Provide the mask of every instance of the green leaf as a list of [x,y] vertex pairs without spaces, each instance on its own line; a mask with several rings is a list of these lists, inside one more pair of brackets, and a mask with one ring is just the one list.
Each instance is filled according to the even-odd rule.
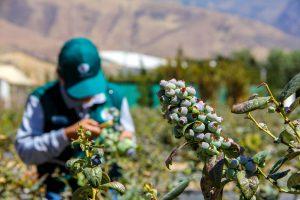
[[196,122],[192,122],[187,124],[183,127],[182,132],[185,133],[187,128],[194,124]]
[[253,99],[237,104],[233,105],[231,112],[237,114],[242,114],[247,113],[254,110],[266,108],[270,99],[269,95],[268,97],[257,97]]
[[292,129],[287,125],[285,125],[285,129],[279,134],[278,140],[281,142],[288,143],[286,144],[290,143],[290,142],[295,140],[295,136]]
[[286,84],[281,93],[279,96],[279,100],[282,102],[283,101],[287,98],[294,93],[296,93],[299,89],[300,91],[300,73],[299,73],[296,75]]
[[85,187],[81,187],[76,190],[72,195],[72,200],[85,200],[91,198],[92,198],[93,194],[92,187],[88,186],[83,186]]
[[71,172],[72,174],[76,174],[82,171],[82,167],[86,164],[86,161],[82,159],[78,158],[73,158],[69,160],[66,163],[66,168],[68,168]]
[[101,185],[102,175],[102,170],[100,166],[95,166],[97,167],[89,168],[85,168],[83,171],[84,176],[85,176],[88,181],[88,182],[93,188],[97,188]]
[[187,187],[189,184],[190,180],[188,179],[181,181],[175,188],[174,188],[169,192],[162,197],[161,200],[170,200],[174,199],[180,195]]
[[268,151],[262,151],[258,153],[253,156],[253,159],[254,163],[258,164],[259,166],[263,166],[265,162],[266,158],[269,154]]
[[110,182],[102,185],[101,184],[100,189],[106,189],[108,188],[113,189],[120,193],[120,194],[124,194],[126,189],[125,190],[125,186],[119,182],[113,181],[115,182]]
[[251,199],[255,194],[258,188],[259,182],[258,177],[256,176],[247,177],[245,171],[239,171],[237,174],[237,179],[238,185],[241,190],[241,191],[246,199]]
[[291,149],[294,151],[292,152],[291,152],[278,160],[272,167],[269,172],[269,174],[272,174],[278,171],[283,164],[287,161],[291,160],[299,155],[300,155],[300,150],[296,149]]
[[108,174],[104,172],[103,171],[102,176],[101,184],[105,184],[110,182],[111,180]]
[[289,178],[287,182],[287,186],[290,188],[291,188],[295,189],[300,190],[300,172],[295,172],[297,173],[292,174]]
[[269,172],[269,174],[272,174],[278,171],[283,164],[288,160],[286,157],[282,157],[284,158],[280,158],[272,167]]
[[289,173],[290,169],[284,171],[271,174],[268,175],[268,177],[276,181],[279,179],[283,178],[284,177]]

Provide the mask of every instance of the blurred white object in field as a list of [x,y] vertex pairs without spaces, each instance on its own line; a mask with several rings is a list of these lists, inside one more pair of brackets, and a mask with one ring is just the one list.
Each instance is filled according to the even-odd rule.
[[166,64],[167,63],[166,59],[161,58],[153,56],[142,54],[134,52],[118,51],[101,51],[100,54],[101,57],[104,62],[104,64],[106,63],[110,63],[121,66],[123,68],[125,68],[138,71],[141,70],[148,70],[153,69]]
[[288,107],[294,102],[296,98],[296,94],[295,93],[293,94],[286,99],[284,101],[284,107]]
[[9,108],[11,105],[11,86],[30,86],[34,85],[34,81],[30,80],[23,72],[19,70],[15,67],[11,65],[0,65],[0,101],[2,101],[5,108]]

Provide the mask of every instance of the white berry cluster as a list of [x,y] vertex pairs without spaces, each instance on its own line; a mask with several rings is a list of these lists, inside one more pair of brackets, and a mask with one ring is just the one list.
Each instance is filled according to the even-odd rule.
[[196,91],[193,87],[187,86],[184,81],[172,79],[168,81],[164,80],[160,81],[160,90],[158,93],[164,117],[174,126],[173,133],[176,138],[184,137],[187,141],[199,144],[198,152],[202,155],[210,156],[219,154],[219,150],[230,148],[232,140],[222,137],[222,128],[220,124],[223,120],[223,118],[217,115],[213,108],[197,98],[196,95]]

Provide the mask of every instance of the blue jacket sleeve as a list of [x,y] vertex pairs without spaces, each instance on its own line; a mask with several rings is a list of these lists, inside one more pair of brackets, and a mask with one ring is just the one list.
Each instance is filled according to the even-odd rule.
[[15,147],[21,159],[27,164],[39,164],[50,161],[61,153],[69,143],[69,141],[65,134],[63,129],[55,130],[47,133],[43,132],[44,122],[44,117],[43,110],[38,98],[32,95],[28,99],[25,110],[23,116],[21,125],[18,130],[15,142]]

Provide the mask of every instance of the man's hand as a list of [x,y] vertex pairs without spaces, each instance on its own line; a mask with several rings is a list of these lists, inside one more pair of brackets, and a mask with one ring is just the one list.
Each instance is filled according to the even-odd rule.
[[92,119],[83,119],[78,122],[70,126],[65,128],[64,131],[66,136],[70,139],[75,139],[77,138],[77,134],[76,133],[80,125],[81,126],[86,130],[87,130],[91,131],[92,135],[92,137],[98,137],[96,136],[100,135],[102,129],[99,127],[99,123],[96,121]]
[[120,140],[122,140],[126,138],[131,139],[133,138],[133,136],[131,132],[127,131],[123,131],[120,136]]

